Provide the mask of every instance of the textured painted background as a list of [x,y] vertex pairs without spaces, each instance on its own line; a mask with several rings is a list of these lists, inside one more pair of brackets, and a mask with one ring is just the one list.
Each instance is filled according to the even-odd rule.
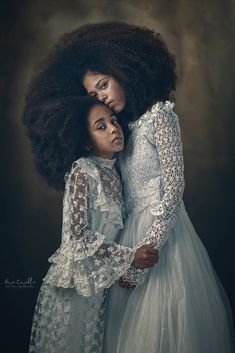
[[[166,0],[93,1],[79,0],[28,0],[26,1],[2,1],[0,5],[1,25],[1,77],[0,81],[1,97],[1,123],[0,134],[2,163],[1,176],[2,256],[4,263],[1,267],[2,287],[6,301],[4,313],[5,326],[7,331],[3,352],[26,352],[34,307],[41,281],[48,268],[47,258],[53,253],[60,242],[62,202],[62,196],[47,187],[35,172],[29,142],[24,134],[20,118],[26,86],[33,70],[62,33],[73,29],[82,24],[107,20],[121,20],[136,24],[148,26],[162,33],[171,49],[176,55],[179,80],[176,95],[176,110],[180,117],[184,147],[186,187],[184,199],[188,212],[199,235],[208,251],[217,273],[227,292],[234,309],[235,286],[234,279],[234,244],[235,192],[234,153],[235,69],[235,46],[234,42],[235,30],[235,2],[231,0],[178,0],[174,1]],[[23,287],[12,284],[18,279],[21,283],[28,281]]]

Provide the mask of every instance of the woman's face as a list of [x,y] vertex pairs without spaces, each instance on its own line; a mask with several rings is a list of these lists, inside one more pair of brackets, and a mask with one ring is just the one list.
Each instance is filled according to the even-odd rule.
[[84,76],[83,81],[83,85],[87,91],[88,95],[97,97],[101,101],[102,101],[112,110],[116,113],[120,112],[124,109],[126,101],[124,93],[122,88],[116,79],[111,76],[92,72],[88,71]]

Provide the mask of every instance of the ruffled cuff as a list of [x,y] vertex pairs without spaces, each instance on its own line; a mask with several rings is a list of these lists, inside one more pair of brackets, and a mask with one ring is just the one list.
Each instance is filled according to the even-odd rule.
[[125,272],[125,273],[122,277],[122,278],[124,281],[128,281],[129,283],[130,284],[136,287],[138,287],[143,284],[148,274],[149,270],[147,269],[139,269],[132,266]]
[[[49,258],[49,262],[53,262],[47,274],[43,279],[44,282],[58,287],[69,288],[75,288],[78,293],[83,296],[89,296],[97,294],[100,291],[111,286],[115,281],[125,273],[130,266],[134,259],[135,252],[133,249],[121,246],[114,243],[105,243],[105,238],[101,233],[95,232],[96,242],[86,246],[78,240],[70,240],[61,245],[59,249]],[[106,245],[109,256],[102,255],[103,249]]]

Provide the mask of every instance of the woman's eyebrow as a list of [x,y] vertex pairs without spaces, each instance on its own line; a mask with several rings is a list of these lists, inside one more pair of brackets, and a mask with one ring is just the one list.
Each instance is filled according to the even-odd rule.
[[95,86],[97,89],[100,83],[103,79],[102,77],[96,84]]

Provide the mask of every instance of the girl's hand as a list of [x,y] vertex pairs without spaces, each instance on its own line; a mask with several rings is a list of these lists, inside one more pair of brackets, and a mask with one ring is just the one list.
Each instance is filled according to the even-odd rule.
[[123,288],[128,289],[134,288],[136,287],[135,285],[131,285],[128,281],[124,281],[122,277],[120,277],[118,283],[119,281],[119,286]]
[[159,259],[159,255],[158,250],[154,248],[157,245],[155,243],[148,245],[144,245],[137,249],[135,255],[135,257],[131,265],[137,268],[148,268],[152,267],[157,263]]

